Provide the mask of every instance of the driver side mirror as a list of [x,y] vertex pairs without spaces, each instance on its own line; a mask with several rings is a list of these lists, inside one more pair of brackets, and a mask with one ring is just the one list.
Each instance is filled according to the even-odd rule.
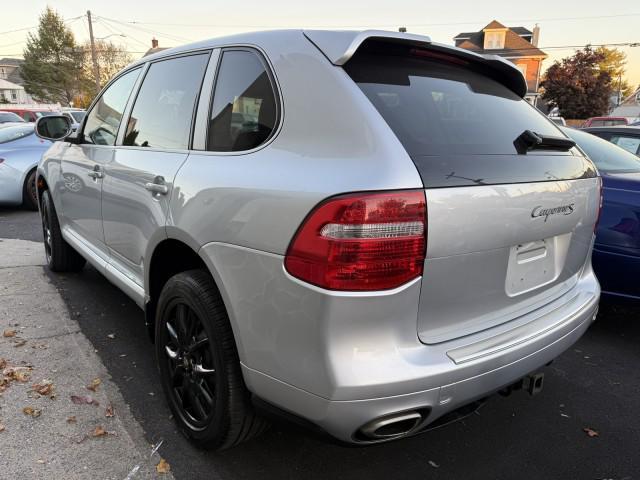
[[68,117],[61,115],[53,115],[49,116],[43,116],[36,120],[35,131],[38,137],[52,141],[61,140],[67,137],[72,131],[71,121]]

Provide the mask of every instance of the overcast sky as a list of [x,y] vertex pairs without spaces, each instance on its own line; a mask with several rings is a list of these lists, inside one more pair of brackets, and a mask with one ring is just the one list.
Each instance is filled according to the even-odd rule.
[[[97,38],[120,33],[127,37],[113,36],[108,40],[123,44],[136,58],[149,47],[153,36],[159,40],[161,46],[168,47],[206,38],[245,31],[279,28],[348,28],[355,29],[376,28],[393,30],[405,25],[410,32],[430,35],[435,42],[453,43],[452,39],[458,32],[479,30],[494,19],[509,26],[522,26],[532,29],[537,22],[541,28],[540,47],[550,55],[543,66],[549,67],[555,60],[571,54],[572,48],[549,48],[591,44],[640,42],[640,2],[636,0],[620,0],[608,2],[590,0],[576,1],[549,1],[519,2],[463,0],[434,2],[410,0],[323,0],[315,2],[287,0],[259,1],[184,0],[164,3],[160,0],[29,0],[20,2],[9,10],[5,9],[0,24],[0,56],[17,56],[22,52],[27,31],[3,33],[12,30],[35,26],[39,15],[48,4],[65,18],[79,41],[88,39],[87,18],[72,19],[84,15],[89,8],[96,19],[93,32]],[[640,48],[620,47],[628,55],[627,78],[634,85],[640,84]]]

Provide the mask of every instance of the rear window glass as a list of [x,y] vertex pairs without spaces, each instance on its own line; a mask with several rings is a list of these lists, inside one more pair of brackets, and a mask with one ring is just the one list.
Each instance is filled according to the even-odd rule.
[[0,128],[0,144],[6,143],[20,139],[28,136],[34,133],[34,125],[18,125],[20,126],[15,126]]
[[636,154],[640,154],[640,136],[636,137],[632,137],[621,135],[613,135],[611,138],[611,142],[632,153]]
[[588,126],[592,127],[615,126],[626,125],[626,121],[619,119],[615,120],[609,119],[603,119],[599,120],[592,120]]
[[565,133],[573,139],[586,153],[601,171],[608,173],[629,173],[640,172],[640,158],[617,146],[605,140],[590,133],[574,129],[565,128]]
[[357,55],[345,65],[345,69],[384,118],[410,155],[471,154],[517,154],[513,141],[526,129],[544,135],[562,135],[552,122],[525,101],[502,84],[465,66],[432,59],[406,55],[385,55],[364,53]]

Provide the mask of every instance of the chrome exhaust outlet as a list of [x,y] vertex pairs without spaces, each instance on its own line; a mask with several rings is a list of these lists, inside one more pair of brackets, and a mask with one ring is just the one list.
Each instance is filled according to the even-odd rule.
[[423,417],[419,412],[406,412],[405,413],[393,414],[375,419],[361,427],[358,432],[359,436],[367,440],[386,440],[402,436],[411,432],[420,424]]

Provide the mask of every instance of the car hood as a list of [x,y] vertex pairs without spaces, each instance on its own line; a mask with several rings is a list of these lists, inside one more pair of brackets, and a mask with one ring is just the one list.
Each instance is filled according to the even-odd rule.
[[602,173],[603,185],[606,188],[612,189],[631,190],[640,191],[640,173]]

